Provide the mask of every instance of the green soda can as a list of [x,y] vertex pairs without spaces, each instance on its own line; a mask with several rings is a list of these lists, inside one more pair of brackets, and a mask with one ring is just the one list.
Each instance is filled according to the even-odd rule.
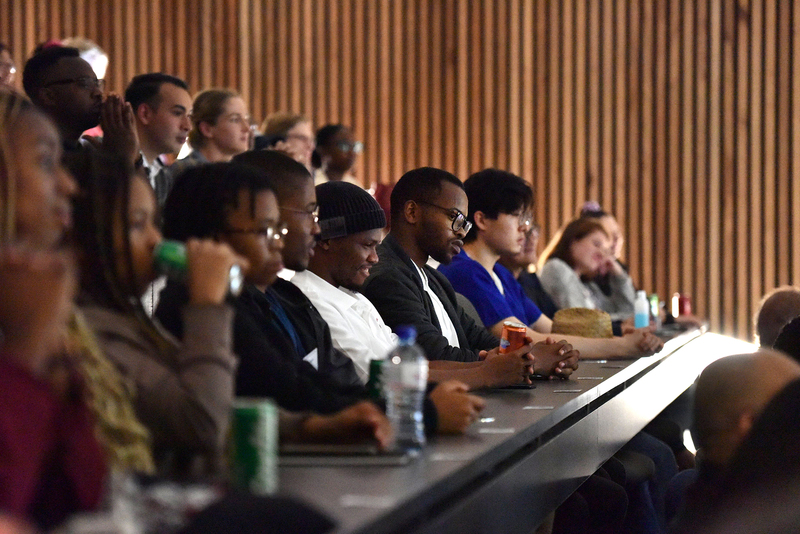
[[276,493],[278,485],[278,409],[270,399],[241,398],[234,401],[232,424],[231,464],[234,484],[255,494],[266,495]]
[[384,399],[383,385],[381,376],[384,360],[380,359],[371,359],[369,367],[369,377],[366,386],[371,399],[378,401]]
[[[158,273],[166,275],[168,278],[179,281],[185,281],[187,269],[187,263],[186,248],[184,244],[178,241],[166,240],[162,240],[156,247],[154,251],[154,262],[155,268]],[[238,296],[241,292],[243,286],[244,280],[242,269],[239,265],[235,264],[230,267],[228,279],[228,290],[231,295]]]

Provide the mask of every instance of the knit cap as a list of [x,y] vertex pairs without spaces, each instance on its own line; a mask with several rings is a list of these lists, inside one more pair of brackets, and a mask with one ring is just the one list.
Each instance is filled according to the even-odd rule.
[[384,228],[386,224],[386,217],[378,202],[367,192],[356,185],[341,181],[330,181],[316,186],[316,193],[319,210],[319,224],[322,231],[318,238],[323,240],[346,236],[365,231]]

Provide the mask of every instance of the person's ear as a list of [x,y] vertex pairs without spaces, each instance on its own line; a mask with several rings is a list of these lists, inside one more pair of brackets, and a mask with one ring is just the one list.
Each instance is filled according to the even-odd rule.
[[420,205],[416,202],[412,200],[408,200],[404,206],[403,212],[405,220],[410,224],[415,224],[420,221],[421,215],[421,210]]
[[198,128],[201,134],[206,138],[213,139],[214,127],[207,122],[203,121],[199,123]]
[[149,105],[145,103],[141,103],[134,112],[137,118],[141,123],[146,125],[150,123],[155,112]]
[[481,211],[476,211],[471,215],[473,215],[473,219],[476,227],[480,230],[486,230],[487,225],[486,220],[489,218]]

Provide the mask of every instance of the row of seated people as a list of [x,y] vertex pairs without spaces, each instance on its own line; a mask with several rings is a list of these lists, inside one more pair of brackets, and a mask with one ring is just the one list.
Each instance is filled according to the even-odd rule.
[[[91,466],[47,465],[23,449],[11,447],[27,467],[15,477],[34,483],[2,507],[50,526],[68,510],[91,505],[99,485],[79,483],[89,493],[55,511],[42,492],[63,490],[64,477],[101,475],[103,464],[175,476],[217,470],[234,394],[272,396],[283,409],[283,439],[376,439],[383,444],[389,442],[386,418],[366,399],[364,362],[383,355],[395,341],[390,328],[413,323],[431,364],[432,389],[426,409],[428,431],[461,432],[474,420],[483,402],[468,390],[528,381],[531,373],[567,377],[577,365],[577,346],[588,357],[634,357],[660,349],[660,341],[647,332],[634,332],[615,339],[597,340],[575,337],[558,343],[547,337],[548,324],[531,321],[530,343],[508,355],[497,354],[498,337],[474,322],[459,305],[449,281],[426,264],[430,257],[447,266],[458,254],[472,223],[519,221],[518,205],[492,215],[473,208],[460,180],[446,172],[428,168],[411,171],[399,180],[392,195],[392,232],[378,245],[386,219],[374,200],[361,189],[335,181],[315,189],[307,167],[276,151],[244,152],[232,164],[200,165],[178,174],[164,201],[165,236],[187,242],[190,268],[186,284],[168,284],[156,315],[176,336],[169,336],[144,310],[139,299],[153,280],[152,253],[161,236],[156,224],[159,210],[151,180],[134,168],[138,146],[105,141],[124,139],[135,119],[121,101],[96,107],[104,117],[106,140],[72,171],[77,184],[60,168],[61,138],[45,116],[14,94],[3,95],[3,132],[7,182],[4,194],[6,261],[9,272],[53,277],[55,284],[2,284],[10,296],[4,302],[37,307],[43,317],[16,316],[17,307],[4,306],[3,361],[41,378],[74,361],[52,358],[65,316],[71,316],[72,350],[81,380],[65,382],[84,382],[103,453],[82,458],[104,460]],[[69,219],[71,197],[75,204],[74,240],[80,269],[79,313],[71,306],[70,261],[60,248]],[[234,263],[245,268],[245,291],[233,301],[226,301],[228,271]],[[63,424],[53,439],[63,440],[87,427],[88,417],[81,424]],[[296,271],[297,285],[276,277],[283,266]],[[328,318],[324,306],[353,303]],[[36,479],[43,466],[54,470],[52,480]],[[15,249],[20,241],[37,249],[35,254]],[[366,337],[373,347],[347,346]],[[39,82],[42,95],[54,82]],[[346,317],[355,322],[340,329]]]

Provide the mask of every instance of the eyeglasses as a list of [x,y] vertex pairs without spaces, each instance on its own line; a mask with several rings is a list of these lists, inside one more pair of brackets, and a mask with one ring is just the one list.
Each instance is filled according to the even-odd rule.
[[262,237],[269,241],[273,240],[278,241],[282,240],[287,235],[288,231],[287,225],[284,223],[280,223],[276,225],[270,225],[260,228],[249,229],[227,228],[224,231],[228,233],[254,234]]
[[314,223],[319,223],[319,205],[311,210],[299,209],[280,206],[279,205],[279,209],[285,210],[298,213],[303,214],[312,218]]
[[518,218],[519,223],[519,227],[523,229],[523,232],[527,233],[527,232],[531,231],[533,227],[533,223],[532,218],[529,214],[520,214]]
[[358,141],[353,142],[345,141],[341,141],[336,144],[336,146],[340,151],[344,152],[348,152],[352,151],[356,154],[360,154],[363,150],[364,146],[362,142]]
[[449,217],[452,223],[451,227],[454,232],[458,232],[463,229],[465,233],[468,233],[472,227],[472,223],[468,221],[465,215],[456,208],[447,208],[431,203],[424,201],[419,201],[418,199],[417,203],[434,207],[446,213]]
[[102,91],[104,87],[104,80],[85,76],[82,77],[58,80],[47,83],[44,87],[48,87],[58,85],[75,84],[84,89],[98,89]]

